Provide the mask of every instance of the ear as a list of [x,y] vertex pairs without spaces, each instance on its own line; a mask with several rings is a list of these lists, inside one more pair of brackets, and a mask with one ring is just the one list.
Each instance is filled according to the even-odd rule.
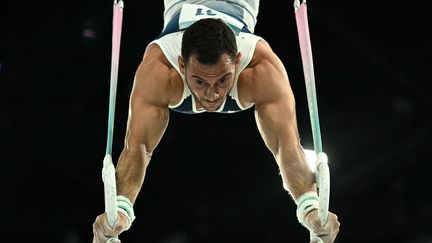
[[242,53],[240,52],[239,51],[236,57],[236,65],[235,63],[236,67],[237,69],[240,65],[240,62],[242,57]]
[[179,55],[178,58],[178,62],[181,74],[185,75],[185,63],[183,57]]

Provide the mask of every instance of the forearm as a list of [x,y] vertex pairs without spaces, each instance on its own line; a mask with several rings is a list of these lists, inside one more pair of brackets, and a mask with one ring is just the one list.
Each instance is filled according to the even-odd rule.
[[280,146],[282,147],[279,152],[275,154],[275,158],[279,167],[282,178],[284,184],[284,188],[290,192],[291,196],[295,199],[297,198],[305,192],[310,191],[316,191],[315,180],[314,174],[311,170],[307,163],[305,155],[299,143],[298,145],[294,145]]
[[143,183],[145,177],[146,169],[150,161],[151,153],[146,151],[145,148],[135,149],[125,148],[120,156],[116,171],[117,187],[118,195],[122,195],[128,198],[133,203],[134,203],[138,195]]
[[256,119],[259,130],[267,146],[274,156],[279,168],[284,184],[284,188],[289,191],[293,198],[296,199],[305,192],[310,191],[315,191],[315,180],[314,175],[307,163],[304,152],[300,145],[300,139],[298,135],[297,128],[294,115],[289,117],[274,115],[275,114],[290,114],[281,108],[282,112],[278,110],[278,106],[258,106],[256,113]]

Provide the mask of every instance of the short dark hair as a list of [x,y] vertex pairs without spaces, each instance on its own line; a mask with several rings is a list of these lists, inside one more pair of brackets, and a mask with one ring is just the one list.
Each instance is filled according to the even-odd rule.
[[207,19],[202,19],[194,23],[184,31],[182,39],[181,54],[186,64],[192,55],[197,55],[197,59],[200,63],[207,64],[217,64],[222,54],[227,54],[234,60],[237,54],[237,47],[235,35],[228,25],[226,25],[221,19],[205,18]]

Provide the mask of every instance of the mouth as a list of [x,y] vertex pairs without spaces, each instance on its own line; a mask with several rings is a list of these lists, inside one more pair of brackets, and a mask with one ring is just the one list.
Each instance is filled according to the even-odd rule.
[[208,111],[209,110],[215,110],[219,108],[220,107],[219,100],[212,101],[208,101],[208,100],[205,102],[207,106]]

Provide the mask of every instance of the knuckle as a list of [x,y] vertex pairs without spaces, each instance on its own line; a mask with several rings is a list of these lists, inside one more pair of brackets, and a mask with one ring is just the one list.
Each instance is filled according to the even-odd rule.
[[124,229],[124,225],[122,224],[117,224],[114,229],[113,231],[117,234],[120,234]]
[[99,215],[96,217],[96,221],[97,221],[101,220],[102,216],[103,215]]
[[319,228],[321,228],[321,222],[319,218],[313,217],[315,218],[311,219],[311,223],[314,227]]
[[93,232],[97,232],[100,231],[100,226],[98,222],[94,222],[92,226],[93,230]]

